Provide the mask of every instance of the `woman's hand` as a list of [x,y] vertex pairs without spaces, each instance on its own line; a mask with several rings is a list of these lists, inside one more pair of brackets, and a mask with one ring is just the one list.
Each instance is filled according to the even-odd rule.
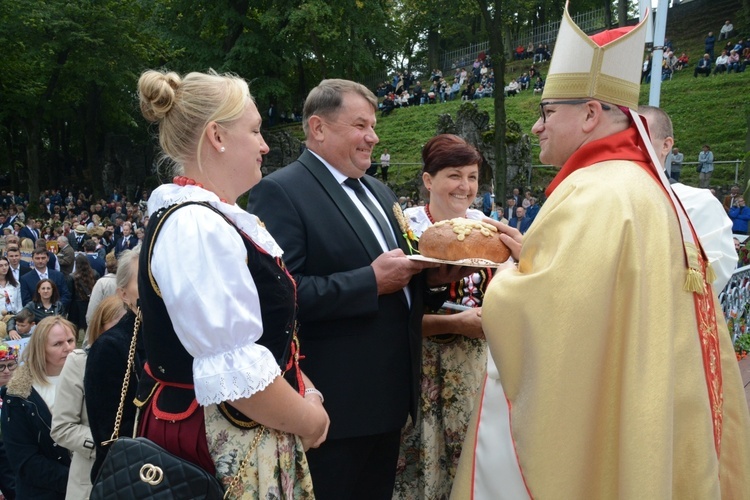
[[311,448],[318,448],[326,439],[330,423],[330,419],[326,411],[323,406],[321,399],[317,394],[311,393],[305,395],[305,400],[311,407],[308,412],[308,416],[315,421],[312,434],[306,435],[299,435],[305,451]]
[[481,307],[477,307],[470,310],[464,311],[454,315],[459,322],[459,327],[456,332],[468,338],[484,338],[484,333],[482,328],[481,315],[482,310]]

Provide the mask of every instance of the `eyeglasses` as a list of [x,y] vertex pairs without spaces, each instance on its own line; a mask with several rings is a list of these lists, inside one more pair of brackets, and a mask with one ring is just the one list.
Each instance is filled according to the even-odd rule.
[[[551,102],[542,102],[539,104],[540,110],[540,116],[543,122],[546,123],[546,117],[545,106],[552,105],[577,105],[586,103],[591,102],[591,99],[582,99],[578,100],[566,100]],[[609,111],[611,107],[601,102],[602,109]]]
[[15,362],[10,362],[6,364],[0,364],[0,373],[6,370],[6,369],[9,371],[13,371],[17,368],[18,364],[18,363],[14,361]]

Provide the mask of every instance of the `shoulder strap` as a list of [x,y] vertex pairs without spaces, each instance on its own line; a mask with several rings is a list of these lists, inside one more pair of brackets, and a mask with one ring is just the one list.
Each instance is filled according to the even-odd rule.
[[162,295],[153,275],[151,265],[151,259],[155,243],[158,236],[166,219],[179,209],[189,205],[200,205],[213,211],[219,215],[233,227],[239,231],[235,224],[222,212],[206,202],[190,201],[183,203],[177,204],[161,209],[156,213],[157,223],[152,232],[148,240],[149,246],[147,250],[147,271],[149,280],[154,291],[161,299]]

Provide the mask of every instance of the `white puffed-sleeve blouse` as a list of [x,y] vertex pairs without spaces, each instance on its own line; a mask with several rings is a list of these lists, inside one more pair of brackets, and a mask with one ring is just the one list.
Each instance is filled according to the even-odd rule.
[[[219,215],[204,206],[190,205],[178,210],[165,220],[154,246],[151,261],[152,273],[158,285],[177,336],[190,355],[194,357],[193,370],[196,397],[199,404],[206,405],[248,397],[262,390],[281,374],[279,367],[270,351],[256,342],[262,335],[263,329],[257,288],[247,266],[247,250],[239,233]],[[199,187],[165,184],[156,189],[149,198],[148,211],[152,215],[160,208],[188,201],[207,202],[222,212],[259,246],[274,257],[281,256],[282,250],[254,215],[249,214],[238,206],[221,202],[215,194]]]

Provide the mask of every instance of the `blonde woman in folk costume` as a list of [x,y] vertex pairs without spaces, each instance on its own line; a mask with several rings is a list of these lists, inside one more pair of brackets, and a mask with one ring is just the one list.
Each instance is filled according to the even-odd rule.
[[[281,261],[282,250],[258,219],[235,205],[238,197],[260,181],[262,159],[269,149],[261,134],[261,118],[245,81],[233,75],[191,73],[183,77],[171,72],[145,71],[138,83],[142,114],[149,121],[158,124],[161,149],[174,167],[174,181],[154,190],[148,201],[149,223],[139,267],[139,290],[143,322],[141,334],[148,354],[137,402],[143,408],[141,433],[172,452],[216,474],[227,488],[237,476],[240,483],[230,491],[231,496],[254,498],[312,498],[312,483],[304,451],[325,441],[329,422],[322,395],[299,369],[296,312],[296,284]],[[221,241],[225,259],[214,259],[216,242]],[[152,397],[148,387],[154,384],[163,390],[160,397]],[[247,466],[239,465],[247,457]]]

